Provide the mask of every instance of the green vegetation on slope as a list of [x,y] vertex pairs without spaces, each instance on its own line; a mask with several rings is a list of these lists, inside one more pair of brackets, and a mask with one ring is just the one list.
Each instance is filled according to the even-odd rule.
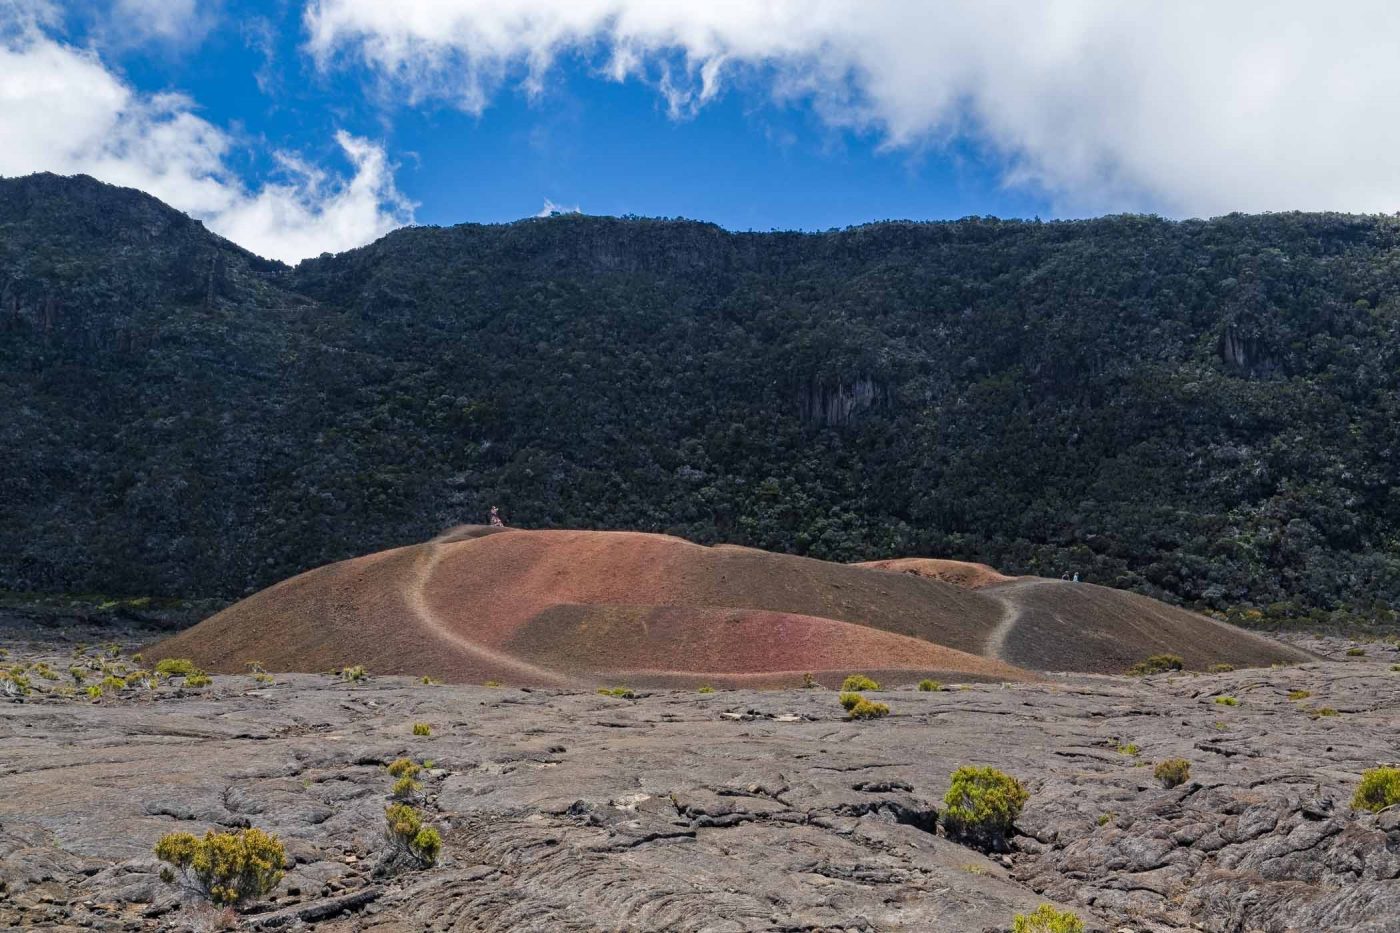
[[1302,619],[1391,623],[1400,592],[1400,290],[1400,219],[1288,214],[1175,223],[1131,215],[1079,222],[884,223],[824,234],[735,234],[692,222],[564,216],[501,226],[404,229],[362,249],[288,268],[253,257],[147,197],[87,180],[35,176],[0,183],[0,439],[13,464],[0,474],[0,586],[24,590],[233,597],[324,562],[428,537],[451,523],[481,520],[492,503],[518,525],[632,528],[847,560],[918,554],[982,560],[1011,573],[1063,574],[1227,611],[1253,625]]

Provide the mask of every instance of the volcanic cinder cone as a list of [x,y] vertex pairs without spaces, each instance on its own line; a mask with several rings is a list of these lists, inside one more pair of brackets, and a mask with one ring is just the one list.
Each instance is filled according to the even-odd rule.
[[624,682],[633,685],[788,685],[810,673],[828,684],[855,670],[897,683],[927,678],[975,680],[1036,678],[1039,670],[1118,671],[1147,655],[1171,651],[1195,666],[1224,662],[1238,666],[1304,659],[1302,654],[1271,641],[1137,595],[1084,584],[1003,576],[984,566],[922,560],[846,565],[731,546],[706,547],[670,536],[624,532],[530,531],[466,526],[424,544],[369,555],[319,568],[264,590],[148,650],[147,657],[188,657],[209,670],[233,672],[258,659],[271,670],[312,671],[362,664],[375,673],[425,675],[448,680],[575,687]]

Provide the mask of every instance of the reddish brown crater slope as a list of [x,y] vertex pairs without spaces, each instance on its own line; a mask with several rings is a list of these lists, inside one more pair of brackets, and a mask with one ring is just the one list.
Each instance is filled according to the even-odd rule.
[[[189,657],[212,671],[234,671],[257,659],[273,670],[328,670],[361,663],[374,672],[424,675],[456,681],[569,686],[624,682],[635,685],[779,685],[797,683],[809,672],[828,684],[855,670],[900,683],[921,679],[1027,679],[1031,669],[1115,670],[1165,645],[1202,637],[1200,657],[1240,664],[1284,659],[1290,650],[1138,596],[1107,591],[1129,602],[1088,602],[1084,621],[1069,620],[1045,600],[1026,602],[1014,582],[979,564],[971,575],[954,573],[956,562],[914,561],[920,567],[948,563],[938,574],[844,565],[738,547],[706,547],[669,536],[622,532],[498,530],[465,525],[427,543],[321,567],[264,590],[148,650],[147,657]],[[1150,634],[1162,611],[1176,626],[1160,636]],[[1101,641],[1122,630],[1125,643],[1104,651]],[[1077,642],[1072,630],[1080,624],[1087,636]]]

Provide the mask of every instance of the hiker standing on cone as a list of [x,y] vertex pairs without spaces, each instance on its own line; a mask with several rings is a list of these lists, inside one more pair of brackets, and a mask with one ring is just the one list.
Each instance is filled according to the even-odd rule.
[[500,516],[498,507],[493,505],[490,510],[489,519],[490,526],[495,527],[505,527],[503,520]]

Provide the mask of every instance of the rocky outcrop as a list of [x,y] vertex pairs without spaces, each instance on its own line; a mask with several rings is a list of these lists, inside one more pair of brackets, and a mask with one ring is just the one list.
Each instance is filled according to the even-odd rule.
[[869,377],[860,376],[847,383],[843,381],[830,384],[815,381],[804,388],[800,395],[800,413],[803,423],[830,426],[842,426],[852,423],[864,413],[880,410],[889,404],[890,396],[889,387]]

